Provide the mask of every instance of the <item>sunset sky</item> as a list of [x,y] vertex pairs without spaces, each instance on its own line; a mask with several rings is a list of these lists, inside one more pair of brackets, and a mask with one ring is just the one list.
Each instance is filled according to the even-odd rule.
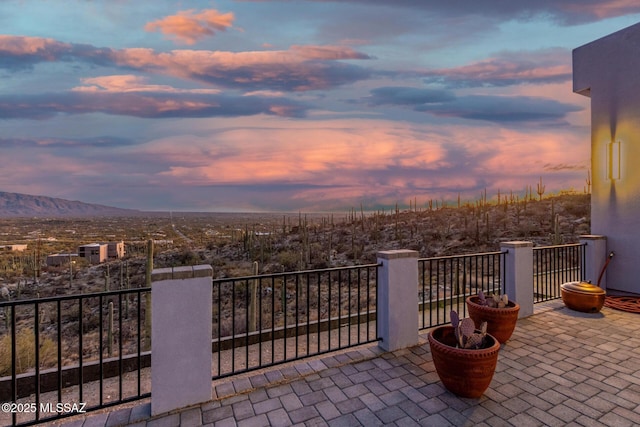
[[486,188],[490,198],[499,191],[520,193],[543,178],[547,193],[573,189],[582,193],[590,161],[589,98],[572,93],[571,49],[640,21],[640,3],[636,0],[420,0],[264,1],[0,0],[0,191],[41,195],[141,210],[207,211],[331,211],[355,208],[377,209],[416,200],[421,207],[430,199],[475,201]]

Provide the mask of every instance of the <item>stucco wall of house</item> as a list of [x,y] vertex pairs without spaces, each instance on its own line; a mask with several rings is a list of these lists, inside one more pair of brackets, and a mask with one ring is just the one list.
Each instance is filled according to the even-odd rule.
[[640,293],[640,204],[640,23],[575,49],[573,53],[574,92],[591,97],[591,162],[592,178],[591,233],[606,235],[608,244],[608,251],[614,251],[615,255],[606,274],[607,291],[617,290],[624,292]]
[[83,245],[78,247],[78,253],[79,257],[86,258],[90,263],[95,264],[101,263],[107,261],[107,244],[89,244],[87,245]]

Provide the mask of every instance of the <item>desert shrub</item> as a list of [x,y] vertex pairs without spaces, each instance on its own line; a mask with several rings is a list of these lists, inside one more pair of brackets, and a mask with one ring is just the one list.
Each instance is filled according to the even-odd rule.
[[314,259],[316,260],[312,260],[310,268],[315,269],[325,269],[331,267],[326,259]]
[[[22,329],[17,333],[16,340],[16,373],[18,374],[26,372],[35,367],[35,337],[32,329]],[[48,338],[41,336],[39,353],[40,359],[40,368],[46,368],[55,366],[57,354],[57,350],[55,342]],[[0,339],[0,376],[11,375],[11,358],[12,348],[11,337],[8,333]]]
[[589,201],[573,200],[568,200],[564,205],[565,211],[570,215],[578,218],[583,217],[588,217],[590,213],[590,206]]
[[198,265],[203,259],[195,252],[185,247],[177,256],[175,260],[178,266]]
[[99,308],[97,308],[92,310],[91,309],[87,310],[87,309],[83,310],[83,333],[88,333],[92,331],[98,330],[99,326],[99,313],[98,315]]
[[293,271],[297,269],[300,258],[300,254],[293,251],[286,250],[281,252],[277,255],[277,261],[284,267],[285,271]]
[[209,264],[214,268],[222,268],[226,266],[227,265],[227,261],[225,258],[217,256],[213,256],[213,257],[207,259],[208,263]]

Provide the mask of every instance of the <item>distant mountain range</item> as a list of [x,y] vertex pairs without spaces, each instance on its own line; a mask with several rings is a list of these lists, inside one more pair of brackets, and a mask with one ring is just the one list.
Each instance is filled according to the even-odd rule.
[[63,199],[43,196],[36,196],[17,193],[0,192],[0,217],[53,217],[68,216],[72,217],[91,216],[123,216],[140,214],[141,212],[137,210],[119,208],[95,204],[84,203],[79,201],[71,201]]

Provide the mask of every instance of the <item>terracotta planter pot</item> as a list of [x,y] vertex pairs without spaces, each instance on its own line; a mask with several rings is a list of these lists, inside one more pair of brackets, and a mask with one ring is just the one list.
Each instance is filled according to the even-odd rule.
[[456,343],[453,326],[442,326],[429,331],[428,338],[432,356],[437,373],[444,386],[453,393],[461,397],[476,398],[480,397],[490,385],[496,367],[500,345],[494,337],[487,333],[487,348],[481,349],[461,349],[455,347]]
[[480,305],[478,302],[480,297],[476,296],[471,296],[466,299],[467,308],[469,316],[474,322],[477,329],[483,321],[487,321],[487,332],[495,337],[501,343],[505,343],[511,336],[515,328],[517,322],[520,306],[516,302],[510,301],[507,307],[501,308],[496,308]]

